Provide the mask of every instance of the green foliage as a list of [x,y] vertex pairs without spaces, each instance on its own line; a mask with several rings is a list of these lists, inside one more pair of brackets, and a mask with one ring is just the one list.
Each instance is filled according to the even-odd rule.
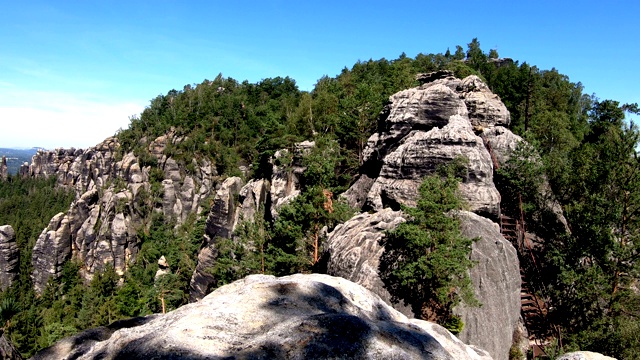
[[451,173],[456,172],[450,167],[449,175],[444,178],[434,175],[425,178],[419,189],[419,196],[416,208],[402,207],[409,217],[408,221],[400,225],[383,239],[384,252],[381,258],[380,271],[382,279],[395,301],[401,301],[411,306],[416,316],[446,324],[454,331],[458,331],[462,324],[450,311],[463,299],[468,305],[477,305],[467,270],[474,265],[469,256],[473,240],[462,236],[459,222],[455,217],[455,210],[461,210],[463,205],[458,192],[458,181]]
[[[232,240],[218,240],[219,260],[211,270],[220,285],[252,273],[287,274],[322,270],[317,257],[322,253],[323,234],[351,215],[351,210],[336,198],[350,183],[364,161],[363,151],[391,94],[415,85],[415,73],[449,69],[459,78],[477,74],[503,100],[511,115],[511,129],[532,144],[518,147],[496,177],[506,212],[519,212],[521,199],[528,230],[549,240],[539,251],[539,279],[551,299],[550,319],[562,329],[564,349],[583,348],[622,358],[633,358],[640,350],[636,320],[640,313],[640,299],[634,290],[638,280],[640,177],[637,154],[639,131],[625,116],[639,113],[637,104],[624,104],[583,94],[583,87],[555,69],[545,70],[519,61],[494,61],[498,56],[496,49],[484,54],[476,37],[464,48],[459,45],[444,54],[417,54],[413,59],[402,53],[398,58],[360,61],[333,77],[323,76],[311,92],[300,91],[292,78],[284,77],[267,78],[253,84],[221,76],[155,97],[140,116],[130,118],[130,127],[117,133],[121,144],[117,159],[132,151],[150,177],[150,189],[140,188],[132,204],[116,203],[117,212],[130,212],[139,219],[138,250],[132,254],[135,261],[121,278],[109,267],[86,285],[80,275],[84,264],[66,263],[61,279],[51,282],[41,297],[34,296],[31,283],[31,249],[42,230],[56,213],[66,211],[75,194],[56,187],[56,179],[39,180],[14,177],[0,183],[0,223],[13,225],[20,250],[20,279],[0,295],[0,320],[7,333],[26,357],[56,340],[87,327],[98,326],[120,318],[160,312],[163,300],[168,311],[187,302],[188,287],[207,219],[193,217],[178,228],[154,211],[162,206],[164,172],[149,149],[151,141],[172,132],[163,155],[172,157],[187,173],[198,176],[198,164],[209,161],[221,177],[240,175],[239,165],[250,167],[253,178],[271,178],[273,153],[283,148],[290,151],[277,165],[292,167],[294,143],[313,139],[317,145],[303,157],[302,194],[281,209],[275,220],[261,210],[254,222],[243,222]],[[425,179],[417,209],[405,209],[412,219],[387,237],[385,279],[399,300],[409,300],[417,315],[437,318],[454,332],[463,326],[449,311],[463,298],[473,304],[466,277],[470,240],[461,238],[453,211],[461,206],[455,195],[455,178],[468,178],[460,164],[441,169],[436,177]],[[570,234],[549,206],[553,199],[563,206]],[[171,272],[156,279],[157,261],[164,254]],[[125,189],[125,182],[116,179],[110,184],[117,190]]]

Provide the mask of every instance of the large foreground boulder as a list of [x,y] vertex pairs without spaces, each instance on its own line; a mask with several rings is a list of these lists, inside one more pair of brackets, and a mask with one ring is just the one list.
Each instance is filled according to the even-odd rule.
[[199,302],[187,305],[165,315],[156,315],[145,321],[132,322],[132,326],[112,331],[104,328],[93,336],[80,334],[62,341],[36,355],[34,359],[213,359],[329,359],[492,359],[486,352],[464,344],[445,329],[432,323],[408,318],[396,311],[371,292],[347,280],[326,275],[297,275],[279,278],[262,275],[253,275],[218,289]]
[[573,352],[565,354],[557,358],[557,360],[615,360],[617,359],[607,356],[598,353],[586,351],[579,351],[577,352]]

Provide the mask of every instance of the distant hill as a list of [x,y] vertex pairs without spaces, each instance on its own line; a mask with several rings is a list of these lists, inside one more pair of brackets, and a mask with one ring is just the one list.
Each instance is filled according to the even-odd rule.
[[21,165],[25,162],[30,162],[33,155],[35,155],[39,148],[22,149],[0,148],[0,158],[4,155],[7,159],[8,173],[12,175],[17,173]]

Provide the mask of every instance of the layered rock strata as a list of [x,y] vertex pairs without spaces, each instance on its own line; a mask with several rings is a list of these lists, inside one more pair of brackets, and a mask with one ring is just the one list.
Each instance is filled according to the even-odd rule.
[[[487,219],[470,212],[464,211],[455,213],[461,223],[461,229],[464,236],[479,239],[472,244],[471,258],[477,264],[469,271],[476,297],[483,306],[477,307],[460,306],[455,311],[462,319],[465,325],[463,331],[459,334],[459,338],[469,344],[476,345],[486,350],[496,359],[507,359],[512,342],[512,334],[518,323],[520,315],[520,283],[518,259],[515,249],[500,233],[498,225]],[[385,237],[385,231],[392,230],[405,220],[405,214],[387,208],[378,212],[358,214],[345,223],[338,226],[328,235],[327,248],[328,274],[341,277],[359,284],[372,291],[405,315],[412,316],[411,308],[402,302],[393,302],[392,297],[379,276],[380,258],[385,250],[380,241]]]
[[[147,150],[157,166],[144,165],[133,153],[119,154],[120,146],[116,138],[109,138],[96,146],[85,150],[75,149],[48,151],[39,151],[34,157],[26,172],[33,177],[56,176],[58,185],[72,188],[77,196],[67,212],[56,216],[36,241],[32,263],[34,267],[33,275],[35,291],[41,292],[50,277],[58,277],[63,262],[73,256],[83,264],[81,272],[87,280],[97,271],[101,271],[107,266],[113,266],[118,274],[123,275],[129,265],[135,260],[138,248],[137,232],[146,226],[152,211],[162,212],[166,219],[180,225],[190,214],[203,212],[206,200],[214,190],[217,174],[211,163],[207,160],[193,161],[195,172],[188,172],[179,166],[175,160],[165,154],[165,148],[182,140],[171,132],[148,143]],[[162,193],[162,203],[155,203],[153,199]]]
[[470,307],[463,304],[453,311],[461,317],[464,323],[464,328],[458,337],[466,343],[478,346],[486,350],[496,359],[509,359],[509,353],[512,343],[519,339],[513,339],[514,330],[519,327],[521,301],[520,300],[521,283],[518,256],[514,247],[501,235],[499,227],[496,223],[470,212],[463,211],[456,214],[460,221],[462,234],[469,238],[479,239],[473,243],[470,259],[476,263],[469,273],[474,289],[474,293],[481,306],[477,307]]
[[117,330],[94,329],[95,336],[83,333],[63,340],[35,355],[34,359],[57,358],[92,359],[96,358],[111,359],[187,358],[192,359],[218,358],[257,359],[275,358],[280,359],[338,358],[359,359],[391,359],[488,360],[492,358],[484,351],[464,344],[445,329],[435,324],[415,319],[409,319],[386,304],[377,296],[363,287],[346,280],[325,275],[298,275],[279,278],[262,275],[253,275],[218,289],[199,302],[187,305],[169,313],[135,321],[128,326],[121,324]]
[[316,144],[310,141],[305,141],[300,143],[295,144],[293,151],[285,149],[280,150],[275,153],[272,161],[273,165],[272,170],[270,194],[271,198],[271,205],[270,209],[272,219],[277,216],[278,209],[288,203],[300,193],[300,178],[305,169],[302,163],[303,156],[309,152]]
[[[378,132],[370,137],[363,155],[365,161],[358,179],[342,196],[353,206],[368,212],[356,216],[330,233],[327,242],[328,274],[341,276],[358,283],[375,292],[387,301],[393,298],[380,279],[378,267],[383,248],[380,242],[385,232],[404,220],[402,213],[388,209],[398,209],[400,205],[415,206],[420,183],[424,177],[433,174],[438,166],[452,162],[455,158],[465,158],[467,162],[464,177],[459,189],[471,212],[457,212],[465,236],[480,239],[472,245],[471,258],[477,263],[470,271],[475,293],[483,307],[459,307],[455,310],[466,324],[460,337],[468,343],[482,346],[497,359],[507,359],[512,337],[518,326],[520,314],[520,278],[518,257],[514,248],[500,233],[497,223],[500,213],[500,196],[493,179],[494,161],[485,143],[488,138],[495,143],[501,161],[505,161],[520,139],[505,128],[510,122],[509,113],[498,97],[476,76],[470,76],[462,80],[454,78],[449,71],[418,75],[421,86],[394,94],[382,114]],[[393,306],[409,315],[412,311],[404,304],[394,302]]]
[[15,230],[9,225],[0,226],[0,289],[3,291],[7,289],[18,277],[19,273],[19,250],[16,241]]
[[234,237],[234,232],[241,221],[254,221],[256,214],[265,207],[268,185],[267,180],[252,180],[245,185],[239,177],[232,177],[225,180],[217,191],[207,218],[203,242],[198,255],[198,261],[190,282],[190,302],[199,301],[217,285],[216,280],[208,270],[214,266],[218,256],[217,244],[221,238],[230,239]]
[[463,180],[460,190],[471,211],[495,219],[500,215],[500,196],[493,182],[493,166],[490,154],[485,147],[482,139],[473,132],[482,128],[509,124],[509,113],[496,95],[492,94],[483,82],[474,75],[463,80],[457,79],[444,72],[433,80],[418,87],[402,91],[393,95],[383,114],[379,131],[370,137],[363,155],[365,163],[358,181],[343,195],[352,206],[378,210],[386,206],[397,207],[401,204],[414,205],[420,183],[424,177],[433,173],[439,165],[446,164],[457,158],[468,159],[467,175]]

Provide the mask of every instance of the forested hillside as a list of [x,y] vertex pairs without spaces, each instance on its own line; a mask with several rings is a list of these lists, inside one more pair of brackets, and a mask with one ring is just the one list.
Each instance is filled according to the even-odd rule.
[[[132,151],[142,166],[149,166],[150,188],[138,205],[140,221],[136,240],[140,250],[122,277],[110,266],[87,282],[81,273],[82,263],[67,261],[59,279],[51,280],[41,295],[34,294],[30,266],[35,240],[53,216],[68,209],[74,195],[54,180],[23,179],[13,176],[0,183],[0,225],[10,224],[16,231],[20,254],[20,278],[0,295],[0,314],[4,331],[26,356],[82,329],[109,324],[116,320],[174,309],[189,302],[189,285],[206,227],[206,214],[194,214],[184,221],[166,218],[161,213],[164,175],[149,147],[150,141],[170,133],[177,141],[167,143],[161,154],[174,159],[187,174],[194,174],[202,160],[214,164],[218,188],[227,179],[236,175],[244,180],[271,178],[275,164],[292,177],[295,168],[305,168],[300,175],[300,194],[272,215],[269,208],[261,208],[255,222],[242,222],[235,239],[218,243],[218,262],[208,270],[217,287],[252,273],[281,275],[322,271],[323,235],[355,213],[339,197],[362,171],[367,140],[380,126],[380,115],[392,94],[417,85],[416,74],[449,69],[459,78],[477,74],[504,103],[511,114],[510,130],[527,140],[514,153],[506,166],[497,169],[496,182],[504,207],[523,214],[529,230],[547,240],[535,248],[536,268],[531,270],[549,303],[549,318],[558,348],[590,350],[630,360],[639,354],[640,298],[636,283],[640,276],[640,166],[637,155],[639,132],[632,120],[639,112],[637,104],[625,104],[583,93],[583,86],[554,69],[540,69],[529,63],[500,58],[496,50],[483,51],[475,38],[466,46],[442,53],[357,62],[334,77],[322,76],[311,92],[299,91],[293,78],[280,77],[249,83],[221,75],[154,98],[139,117],[132,118],[129,128],[117,133],[119,160]],[[559,204],[567,224],[550,221],[550,202]],[[161,255],[173,270],[164,276],[156,276]],[[309,140],[316,143],[308,151],[300,151],[296,144]],[[216,200],[211,197],[201,203],[209,207]],[[120,186],[115,180],[108,186]]]

